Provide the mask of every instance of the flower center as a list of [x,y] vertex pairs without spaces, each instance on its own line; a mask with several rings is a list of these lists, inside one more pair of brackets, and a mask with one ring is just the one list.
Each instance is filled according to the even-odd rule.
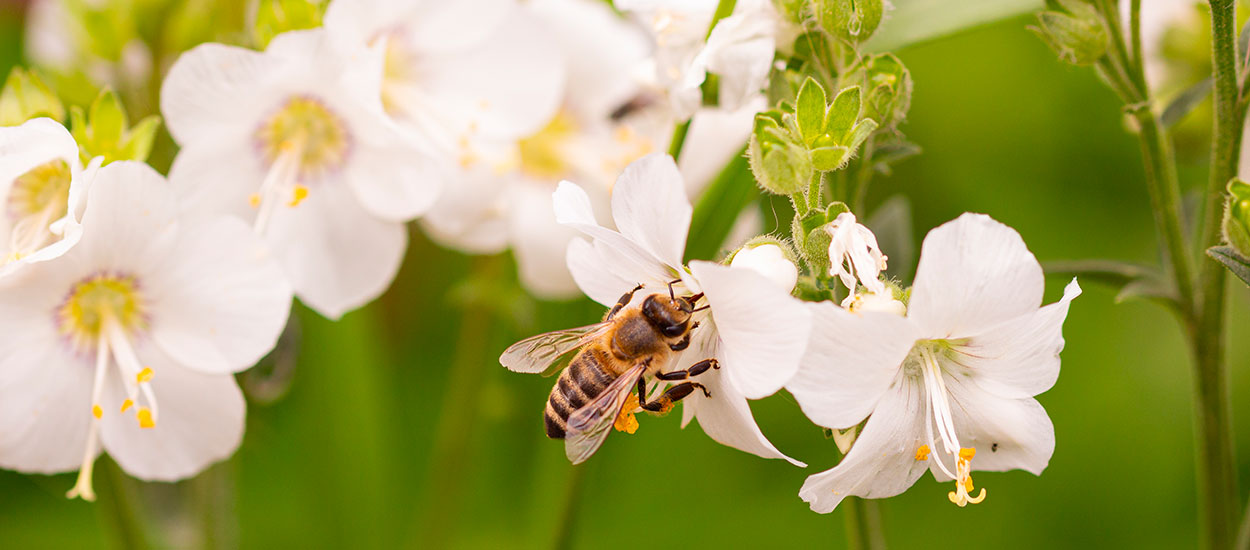
[[[960,445],[955,428],[947,389],[945,385],[943,369],[936,355],[944,352],[954,343],[946,340],[928,340],[917,342],[903,363],[904,375],[922,378],[925,391],[927,416],[925,427],[927,444],[922,445],[915,451],[915,460],[920,461],[930,460],[930,454],[936,452],[949,456],[955,462],[955,472],[951,472],[940,455],[932,457],[939,469],[955,480],[956,490],[949,493],[948,498],[960,507],[983,502],[986,492],[983,487],[976,497],[971,496],[974,487],[971,475],[971,461],[976,452],[975,448],[965,448]],[[933,436],[936,427],[937,439]]]
[[302,176],[316,176],[339,167],[346,157],[350,147],[349,135],[341,119],[318,99],[306,96],[296,96],[291,98],[271,116],[256,132],[255,137],[267,162],[273,165],[278,163],[281,157],[293,154],[298,172]]
[[124,414],[133,409],[136,420],[141,428],[155,428],[158,415],[158,404],[151,384],[154,374],[152,369],[141,364],[134,351],[132,340],[148,327],[148,322],[144,313],[145,303],[138,280],[132,275],[117,273],[101,273],[87,277],[74,285],[56,315],[59,330],[78,352],[95,351],[94,379],[90,411],[92,421],[77,482],[66,496],[95,500],[91,484],[93,462],[99,446],[99,422],[105,413],[100,403],[111,363],[116,366],[128,394],[119,411]]
[[567,145],[579,129],[575,119],[566,110],[560,110],[543,129],[519,142],[520,166],[521,170],[531,177],[542,180],[555,180],[566,174],[569,167]]
[[258,191],[249,198],[251,206],[259,209],[253,228],[259,233],[263,233],[276,205],[283,204],[291,208],[298,206],[308,195],[309,189],[302,182],[318,178],[341,167],[350,153],[351,137],[343,121],[322,102],[316,98],[296,95],[290,98],[256,130],[254,137],[258,147],[270,167]]
[[10,260],[18,259],[40,248],[56,237],[49,228],[52,223],[64,217],[68,210],[68,200],[71,177],[71,170],[66,162],[58,159],[38,166],[14,180],[6,200],[6,209],[9,216],[14,222],[9,245]]
[[90,276],[76,284],[58,311],[61,333],[70,339],[78,350],[90,349],[103,334],[105,321],[110,320],[131,335],[146,327],[142,299],[138,290],[138,283],[134,276],[102,273]]
[[395,116],[404,114],[403,103],[406,97],[404,88],[416,80],[413,68],[416,61],[414,54],[406,48],[402,37],[397,33],[392,33],[378,38],[386,41],[383,65],[382,96],[383,107],[388,114]]

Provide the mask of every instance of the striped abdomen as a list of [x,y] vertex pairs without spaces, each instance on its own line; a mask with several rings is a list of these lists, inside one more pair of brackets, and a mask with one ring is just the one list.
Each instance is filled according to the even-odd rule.
[[563,372],[559,376],[557,382],[550,395],[544,413],[547,436],[554,439],[564,439],[568,418],[572,413],[597,397],[616,379],[616,375],[605,369],[595,350],[587,349],[578,353]]

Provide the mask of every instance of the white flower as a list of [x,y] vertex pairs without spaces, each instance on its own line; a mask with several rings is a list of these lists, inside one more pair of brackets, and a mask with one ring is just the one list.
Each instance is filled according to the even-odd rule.
[[630,165],[619,178],[612,192],[611,209],[617,232],[597,223],[589,198],[577,185],[563,181],[553,196],[558,221],[585,233],[591,240],[574,239],[568,249],[568,265],[580,288],[595,301],[609,306],[638,283],[645,288],[634,295],[637,300],[653,293],[667,293],[669,283],[680,296],[703,292],[710,309],[694,314],[699,327],[694,331],[690,347],[679,355],[664,372],[686,367],[702,359],[717,358],[721,368],[700,374],[696,380],[707,387],[711,398],[696,392],[683,400],[683,426],[695,417],[705,432],[717,442],[768,458],[783,458],[800,465],[776,449],[763,435],[752,416],[746,399],[759,399],[775,393],[794,373],[805,348],[811,319],[804,305],[754,269],[692,261],[688,272],[681,264],[692,212],[681,177],[670,156],[657,154],[646,156]]
[[970,471],[1002,471],[1020,468],[1040,475],[1054,451],[1054,430],[1048,416],[1033,396],[1050,388],[1058,378],[1063,340],[1061,329],[1071,300],[1081,293],[1074,279],[1059,302],[1040,308],[1044,284],[1042,268],[1014,230],[983,215],[967,214],[933,230],[925,239],[906,317],[870,311],[855,315],[826,302],[811,305],[814,315],[812,338],[799,372],[786,386],[812,421],[827,428],[844,429],[868,419],[850,451],[834,469],[808,477],[799,494],[816,512],[831,512],[844,497],[885,498],[905,491],[928,469],[940,481],[958,480],[949,500],[961,506],[983,500],[985,491],[975,492]]
[[97,164],[93,163],[85,172],[80,160],[78,147],[71,134],[60,124],[48,118],[38,118],[14,127],[0,127],[0,199],[4,200],[0,213],[0,278],[29,263],[50,260],[63,254],[78,241],[80,230],[78,218],[81,214],[82,198]]
[[829,275],[838,277],[851,292],[845,307],[854,299],[857,279],[872,294],[884,294],[886,290],[884,285],[879,279],[880,272],[887,268],[887,257],[882,253],[874,235],[867,227],[857,223],[854,214],[847,211],[838,215],[833,222],[825,227],[831,238],[829,249],[830,267]]
[[777,287],[788,290],[792,290],[797,282],[798,270],[796,266],[786,255],[780,246],[773,244],[763,244],[753,247],[743,248],[736,253],[730,263],[731,267],[752,269],[764,276]]
[[[525,3],[522,11],[541,24],[543,34],[559,45],[559,56],[549,62],[565,64],[567,77],[558,111],[544,127],[514,143],[473,142],[473,154],[459,156],[461,170],[455,175],[436,207],[421,220],[424,229],[438,243],[472,253],[495,253],[510,247],[516,259],[521,282],[532,294],[545,298],[568,298],[577,294],[577,288],[563,261],[568,243],[578,232],[556,223],[549,196],[559,180],[577,180],[590,197],[596,212],[607,213],[611,184],[626,165],[642,156],[666,147],[674,124],[660,98],[640,86],[630,73],[649,53],[648,37],[636,26],[618,16],[601,0],[537,0]],[[741,146],[750,130],[753,112],[736,113],[706,112],[698,115],[687,139],[689,155],[685,155],[681,168],[693,185],[710,179]]]
[[270,245],[301,300],[325,316],[335,318],[370,301],[387,289],[398,268],[408,241],[404,222],[429,209],[437,195],[442,177],[433,158],[406,141],[384,115],[379,97],[381,56],[346,47],[321,30],[284,33],[275,38],[264,53],[217,44],[202,45],[184,54],[172,67],[162,89],[162,110],[171,133],[182,147],[169,176],[189,214],[231,214],[252,222]]
[[513,140],[539,130],[556,109],[564,80],[563,65],[558,62],[560,53],[532,17],[511,0],[335,0],[328,6],[324,21],[327,30],[357,44],[382,50],[385,56],[380,94],[385,108],[410,133],[435,144],[442,149],[463,148],[462,154],[470,154],[470,143],[478,138]]
[[656,49],[647,76],[668,95],[676,118],[683,121],[693,115],[703,101],[701,87],[710,72],[719,76],[718,105],[726,110],[736,110],[760,96],[774,59],[780,19],[768,0],[745,0],[737,3],[733,14],[719,21],[709,35],[707,31],[717,5],[715,0],[616,0],[617,7],[633,14],[650,26]]
[[145,164],[118,161],[101,169],[88,194],[81,241],[62,257],[31,265],[4,281],[0,294],[0,416],[0,466],[25,472],[54,473],[79,469],[79,479],[69,496],[92,500],[91,468],[102,447],[130,474],[141,479],[169,481],[187,477],[234,453],[244,429],[244,399],[231,374],[249,367],[272,348],[287,319],[292,292],[263,245],[242,221],[224,217],[190,224],[179,221],[174,197],[164,180]]

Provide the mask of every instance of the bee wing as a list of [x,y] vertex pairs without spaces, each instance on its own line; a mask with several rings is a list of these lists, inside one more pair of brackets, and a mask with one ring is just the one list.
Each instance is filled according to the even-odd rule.
[[638,364],[616,379],[595,399],[572,413],[568,418],[566,434],[566,455],[573,464],[579,464],[587,459],[602,445],[615,421],[627,397],[645,371],[646,364]]
[[581,327],[550,332],[524,339],[508,347],[500,357],[500,363],[511,371],[524,373],[540,373],[545,371],[567,354],[581,347],[597,336],[608,327],[608,323],[597,323]]

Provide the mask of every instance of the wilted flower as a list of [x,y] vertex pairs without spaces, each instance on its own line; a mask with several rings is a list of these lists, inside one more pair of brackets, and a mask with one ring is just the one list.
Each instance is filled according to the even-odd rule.
[[248,368],[272,348],[287,319],[292,291],[263,245],[242,221],[224,217],[202,222],[179,222],[177,205],[164,180],[146,165],[120,161],[101,169],[89,192],[80,242],[60,258],[27,266],[0,284],[0,327],[7,336],[0,340],[0,466],[25,472],[48,473],[79,470],[79,479],[69,496],[92,500],[92,466],[102,447],[130,474],[144,480],[175,480],[190,476],[234,452],[242,436],[245,404],[232,373]]
[[0,127],[0,196],[4,202],[0,214],[0,277],[10,274],[25,264],[48,260],[63,254],[77,242],[80,235],[79,217],[87,186],[96,165],[85,171],[80,160],[79,148],[72,136],[62,125],[48,118],[38,118],[15,127]]
[[882,253],[875,236],[867,227],[857,222],[853,213],[843,212],[825,227],[831,238],[828,255],[830,262],[829,275],[837,277],[852,292],[847,301],[854,299],[857,279],[870,293],[879,294],[885,293],[885,286],[879,278],[880,273],[886,269],[888,257]]
[[218,44],[204,44],[184,54],[172,67],[162,87],[162,110],[171,132],[182,147],[169,176],[190,215],[230,214],[251,222],[270,245],[300,299],[322,314],[334,318],[369,301],[387,289],[399,266],[408,240],[404,222],[426,211],[436,199],[443,176],[434,158],[402,137],[383,112],[380,96],[381,53],[352,49],[321,30],[288,32],[276,37],[264,53]]
[[635,294],[637,300],[653,293],[667,293],[670,284],[678,295],[704,294],[709,309],[697,312],[691,320],[699,323],[687,348],[663,372],[687,367],[703,359],[716,358],[721,368],[698,375],[697,381],[707,387],[710,398],[697,391],[683,400],[683,426],[695,417],[705,432],[717,442],[768,458],[782,458],[801,465],[780,452],[765,438],[753,418],[746,399],[760,399],[777,391],[795,372],[806,345],[811,319],[807,309],[790,295],[790,288],[781,288],[768,277],[749,267],[734,267],[699,261],[692,262],[688,271],[681,265],[692,212],[680,174],[670,156],[653,154],[634,162],[622,173],[612,191],[612,217],[619,232],[598,224],[588,196],[575,184],[563,181],[553,197],[558,221],[585,233],[591,240],[574,239],[568,249],[568,265],[580,288],[591,298],[604,305],[613,305],[622,293],[641,283],[645,289]]
[[799,493],[819,513],[831,512],[844,497],[885,498],[905,491],[928,469],[940,481],[957,480],[949,500],[961,506],[982,501],[986,491],[975,492],[971,470],[1000,471],[1020,468],[1040,475],[1054,451],[1054,431],[1048,415],[1032,396],[1051,388],[1058,376],[1063,339],[1061,331],[1070,301],[1081,293],[1074,279],[1059,302],[1040,308],[1044,284],[1042,268],[1014,230],[983,215],[967,214],[928,233],[905,317],[871,310],[853,314],[827,302],[811,305],[814,315],[812,337],[800,370],[786,386],[813,422],[834,429],[851,428],[868,419],[850,451],[835,468],[809,477]]

